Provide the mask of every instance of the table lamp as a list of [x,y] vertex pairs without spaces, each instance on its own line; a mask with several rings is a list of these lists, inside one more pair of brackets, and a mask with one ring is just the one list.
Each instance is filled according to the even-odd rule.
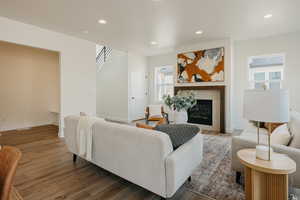
[[271,160],[271,154],[272,150],[270,144],[271,143],[270,138],[272,130],[271,129],[271,123],[285,123],[289,121],[289,97],[288,90],[281,89],[275,90],[245,90],[244,95],[244,118],[249,120],[258,122],[258,124],[261,122],[269,123],[268,132],[268,143],[267,156],[260,156],[264,154],[264,149],[266,149],[266,145],[259,145],[259,131],[258,134],[258,144],[256,147],[256,157],[265,160]]

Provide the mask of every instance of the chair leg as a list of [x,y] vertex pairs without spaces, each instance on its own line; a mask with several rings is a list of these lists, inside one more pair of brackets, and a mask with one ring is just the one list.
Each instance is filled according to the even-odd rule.
[[73,154],[73,162],[75,163],[77,159],[77,155],[75,154]]
[[236,182],[237,184],[241,184],[241,172],[236,172]]
[[149,114],[147,113],[145,113],[145,117],[146,125],[150,124],[149,123],[149,119],[148,121],[149,118]]

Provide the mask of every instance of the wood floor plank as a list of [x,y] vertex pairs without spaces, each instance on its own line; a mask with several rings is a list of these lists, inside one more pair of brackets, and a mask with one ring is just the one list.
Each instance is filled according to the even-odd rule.
[[[160,197],[107,171],[84,160],[79,158],[76,163],[72,163],[72,154],[68,150],[63,139],[58,138],[58,127],[51,125],[46,126],[36,127],[29,130],[8,131],[0,133],[0,144],[16,146],[21,150],[23,155],[19,165],[14,183],[15,186],[24,200],[159,200]],[[169,200],[212,200],[207,198],[187,190],[183,187]]]

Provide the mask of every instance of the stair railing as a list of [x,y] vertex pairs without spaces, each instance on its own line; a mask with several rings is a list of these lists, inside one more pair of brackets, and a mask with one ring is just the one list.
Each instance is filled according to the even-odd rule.
[[99,72],[100,71],[104,63],[107,62],[107,61],[109,58],[111,54],[112,50],[111,48],[104,46],[103,47],[100,52],[96,55],[96,63],[98,67]]

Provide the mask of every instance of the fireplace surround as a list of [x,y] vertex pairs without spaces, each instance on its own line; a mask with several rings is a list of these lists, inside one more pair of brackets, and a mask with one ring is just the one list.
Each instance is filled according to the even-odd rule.
[[187,90],[191,91],[196,90],[194,91],[201,90],[215,90],[219,91],[220,97],[220,131],[221,133],[225,133],[226,128],[225,109],[225,86],[175,86],[174,90],[175,96],[179,91],[183,91]]

